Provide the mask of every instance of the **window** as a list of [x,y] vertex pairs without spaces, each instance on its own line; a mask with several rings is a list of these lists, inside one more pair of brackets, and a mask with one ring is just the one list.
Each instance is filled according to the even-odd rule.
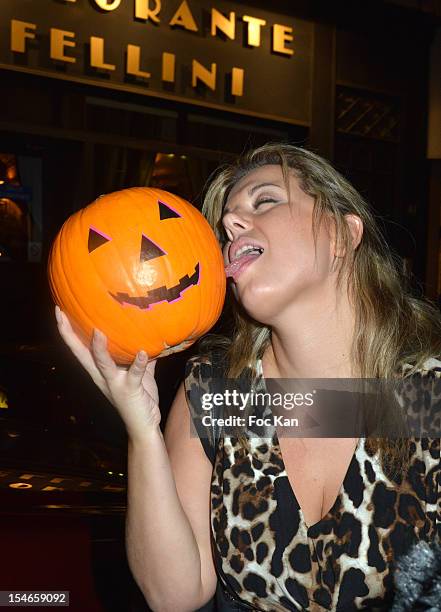
[[41,163],[39,159],[16,155],[11,153],[0,152],[0,262],[6,262],[41,261],[41,232],[42,228],[41,209]]

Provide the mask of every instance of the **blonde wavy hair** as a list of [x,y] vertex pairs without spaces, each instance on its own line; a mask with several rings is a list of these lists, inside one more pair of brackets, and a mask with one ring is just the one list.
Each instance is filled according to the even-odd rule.
[[[413,295],[401,258],[388,245],[375,219],[370,206],[350,183],[324,159],[311,151],[286,143],[267,143],[259,148],[246,152],[233,163],[221,167],[206,191],[202,211],[223,246],[227,238],[222,223],[222,212],[231,189],[241,178],[254,169],[271,164],[280,165],[289,193],[289,173],[294,174],[302,190],[314,199],[312,231],[315,246],[320,225],[330,214],[335,223],[337,244],[343,246],[337,280],[338,285],[347,277],[347,288],[355,313],[355,333],[353,338],[351,358],[362,378],[391,378],[407,364],[413,366],[404,376],[411,376],[429,357],[439,357],[441,353],[441,316],[433,301]],[[222,348],[227,366],[226,373],[227,378],[237,378],[252,363],[261,358],[271,339],[271,329],[252,319],[233,298],[231,305],[233,325],[227,336],[208,334],[199,342],[199,351],[203,353]],[[405,439],[376,438],[369,441],[374,450],[379,447],[391,466],[403,466],[406,462],[408,444]],[[356,250],[352,248],[350,231],[345,218],[345,214],[356,214],[364,224],[361,241]]]

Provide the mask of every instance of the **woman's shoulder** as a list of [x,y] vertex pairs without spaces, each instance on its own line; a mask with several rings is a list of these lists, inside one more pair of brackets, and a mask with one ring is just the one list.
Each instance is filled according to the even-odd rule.
[[212,395],[220,391],[224,388],[223,381],[226,376],[225,354],[217,350],[211,350],[213,351],[197,354],[188,359],[185,366],[184,385],[186,390],[186,394],[194,413],[199,414],[203,414],[202,403],[202,399],[204,395],[208,394]]
[[226,369],[226,361],[225,352],[220,349],[214,349],[208,352],[199,353],[189,358],[185,365],[185,379],[189,376],[198,379],[202,381],[206,381],[215,376],[223,373]]
[[187,360],[185,368],[184,386],[191,417],[191,421],[195,431],[210,462],[214,465],[216,451],[218,432],[213,421],[205,418],[210,414],[211,397],[218,392],[223,369],[222,356],[215,351],[209,353],[197,354]]
[[432,372],[437,378],[441,378],[441,362],[440,358],[432,357],[430,357],[424,362],[422,367],[421,370],[425,372]]
[[415,367],[415,364],[408,363],[404,363],[402,367],[403,375],[410,372],[419,374],[424,376],[428,375],[432,377],[441,378],[441,356],[431,356],[426,358],[423,362]]

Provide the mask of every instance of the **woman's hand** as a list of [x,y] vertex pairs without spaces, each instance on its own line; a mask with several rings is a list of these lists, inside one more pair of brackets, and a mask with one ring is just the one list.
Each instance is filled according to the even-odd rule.
[[100,331],[95,329],[90,351],[75,333],[66,315],[56,305],[55,310],[59,332],[65,342],[102,392],[118,411],[125,424],[129,438],[138,438],[159,426],[161,416],[159,408],[159,401],[158,390],[154,376],[156,359],[150,360],[144,351],[140,351],[128,369],[115,364],[107,349],[107,337]]

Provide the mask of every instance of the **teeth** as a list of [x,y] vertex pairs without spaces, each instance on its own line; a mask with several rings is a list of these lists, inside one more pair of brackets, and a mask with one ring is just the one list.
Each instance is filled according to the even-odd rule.
[[260,254],[263,253],[263,248],[255,246],[256,245],[245,245],[239,249],[236,253],[234,259],[236,259],[240,257],[243,253],[250,251],[258,251]]

